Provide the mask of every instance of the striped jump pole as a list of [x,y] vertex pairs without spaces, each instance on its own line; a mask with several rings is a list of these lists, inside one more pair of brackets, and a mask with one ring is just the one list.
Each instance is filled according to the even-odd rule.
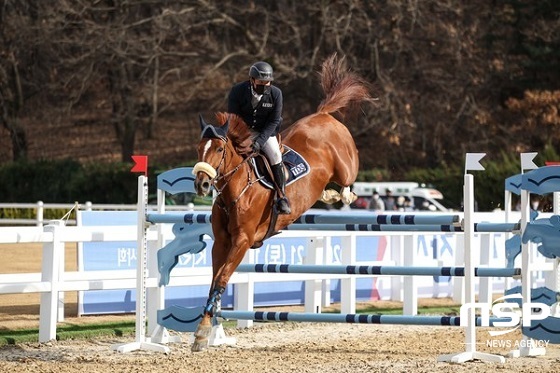
[[[420,224],[395,225],[389,224],[348,224],[302,223],[295,223],[283,229],[293,231],[307,230],[330,231],[374,231],[397,232],[463,232],[462,226],[452,225]],[[503,232],[513,232],[519,229],[519,223],[474,223],[474,231],[480,233]]]
[[146,213],[146,220],[152,224],[163,223],[169,224],[170,223],[177,223],[200,224],[207,224],[211,223],[211,213],[209,212],[180,213],[175,213],[169,212],[164,214],[160,213]]
[[389,232],[462,232],[462,228],[460,226],[448,225],[430,225],[426,224],[404,225],[393,225],[371,224],[334,224],[312,223],[294,223],[283,229],[285,230],[294,231],[318,230],[316,231],[371,231],[378,232],[382,231]]
[[[216,316],[226,319],[243,320],[287,322],[289,321],[298,322],[346,323],[373,324],[390,324],[413,325],[452,326],[461,326],[460,316],[417,316],[395,315],[355,314],[346,314],[308,313],[265,311],[237,311],[221,310],[216,313]],[[490,326],[493,326],[495,322],[510,322],[511,318],[503,318],[489,317]],[[482,326],[482,317],[476,317],[476,326]]]
[[336,213],[314,214],[311,213],[303,215],[294,221],[294,224],[367,224],[390,225],[445,225],[460,225],[460,215],[419,214],[388,214],[350,213]]
[[[293,224],[308,224],[312,225],[323,224],[356,225],[360,224],[373,225],[396,225],[400,226],[425,225],[460,225],[460,220],[458,215],[416,215],[412,214],[402,215],[385,215],[358,213],[330,213],[328,214],[305,214],[295,220]],[[146,220],[151,223],[183,223],[206,224],[211,222],[211,212],[193,212],[191,213],[146,213]]]
[[[291,273],[338,274],[361,275],[385,275],[408,276],[465,276],[465,267],[418,267],[384,266],[328,265],[300,265],[278,264],[240,264],[236,270],[237,272],[276,273]],[[521,275],[521,268],[499,268],[481,267],[475,269],[475,276],[482,277],[512,277]]]
[[[408,231],[439,232],[463,232],[463,228],[460,223],[458,215],[405,215],[327,214],[305,214],[284,230],[303,230],[346,231],[385,231],[389,232]],[[195,212],[193,213],[146,213],[146,221],[153,224],[166,223],[211,224],[211,212]],[[483,222],[474,224],[474,231],[483,233],[496,232],[512,232],[520,229],[519,223],[488,223]]]

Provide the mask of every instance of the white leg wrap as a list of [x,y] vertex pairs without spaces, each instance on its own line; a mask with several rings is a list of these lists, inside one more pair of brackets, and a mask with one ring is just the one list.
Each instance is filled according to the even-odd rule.
[[340,201],[340,194],[336,191],[332,189],[327,189],[329,190],[324,190],[321,195],[320,200],[321,201],[328,204],[332,204],[337,202]]
[[356,194],[353,192],[351,192],[350,187],[344,187],[341,191],[342,202],[347,205],[351,204],[353,202],[358,198]]

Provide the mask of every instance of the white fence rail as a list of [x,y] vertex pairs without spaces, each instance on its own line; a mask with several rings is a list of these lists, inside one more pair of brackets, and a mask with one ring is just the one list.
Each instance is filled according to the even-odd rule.
[[[0,225],[18,226],[23,225],[33,225],[41,227],[52,219],[44,220],[45,211],[55,209],[69,211],[73,209],[77,209],[77,211],[95,211],[99,210],[110,211],[132,211],[137,209],[137,204],[95,204],[88,201],[83,204],[53,203],[45,203],[39,201],[35,203],[0,203],[0,209],[25,209],[33,211],[34,218],[20,218],[16,219],[8,218],[0,218]],[[166,205],[166,210],[171,211],[206,210],[210,210],[212,206],[200,206],[199,205]],[[76,221],[71,219],[65,221],[67,225],[76,225]],[[157,211],[157,205],[149,205],[147,209]],[[63,218],[61,216],[57,218]]]

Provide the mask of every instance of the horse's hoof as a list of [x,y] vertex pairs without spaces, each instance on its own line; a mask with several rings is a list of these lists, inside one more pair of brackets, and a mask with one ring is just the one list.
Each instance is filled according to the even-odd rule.
[[208,347],[209,343],[207,338],[203,339],[199,339],[195,340],[191,348],[191,351],[194,352],[201,352],[207,349],[208,349]]
[[204,325],[201,323],[198,327],[194,334],[195,338],[194,342],[191,349],[192,352],[198,352],[203,351],[207,349],[209,344],[209,338],[211,333],[212,327],[211,325]]

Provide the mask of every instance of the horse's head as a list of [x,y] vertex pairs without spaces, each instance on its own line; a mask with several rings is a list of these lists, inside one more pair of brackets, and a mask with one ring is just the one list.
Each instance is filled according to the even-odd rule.
[[208,195],[214,180],[219,174],[225,165],[227,135],[229,124],[228,120],[221,126],[214,126],[205,122],[202,116],[199,117],[202,134],[198,146],[198,163],[194,165],[193,172],[195,179],[194,183],[196,192],[200,196],[204,196]]

